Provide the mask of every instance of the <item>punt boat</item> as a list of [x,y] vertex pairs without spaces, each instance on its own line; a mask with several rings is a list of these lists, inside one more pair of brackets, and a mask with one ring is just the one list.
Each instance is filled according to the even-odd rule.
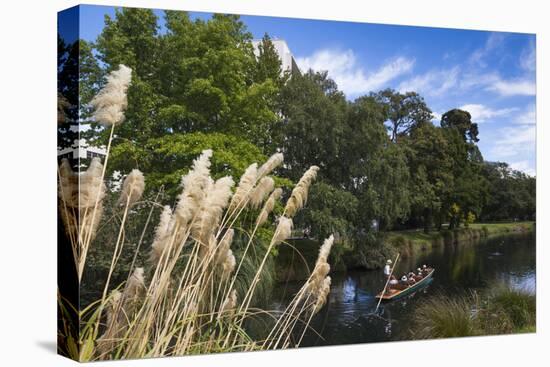
[[385,294],[380,293],[375,297],[378,299],[382,298],[382,301],[391,301],[410,294],[429,284],[432,279],[432,276],[435,270],[436,269],[432,269],[424,278],[413,285],[407,287],[403,289],[388,289]]

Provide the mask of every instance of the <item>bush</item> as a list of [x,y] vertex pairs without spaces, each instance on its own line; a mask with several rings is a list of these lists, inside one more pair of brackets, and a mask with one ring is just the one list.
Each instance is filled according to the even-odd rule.
[[427,300],[424,304],[417,308],[413,316],[413,337],[420,339],[453,337],[531,332],[535,331],[536,313],[536,297],[529,292],[502,285],[497,285],[492,292],[479,297],[475,294],[468,296],[447,297],[442,295]]
[[414,316],[414,336],[419,339],[442,338],[470,336],[478,335],[475,321],[472,310],[470,297],[461,297],[451,298],[444,296],[440,296],[431,299],[416,309]]
[[494,313],[504,313],[509,319],[515,329],[521,329],[535,324],[536,320],[536,296],[525,291],[509,287],[501,287],[503,286],[497,288],[488,300],[488,304],[487,311]]

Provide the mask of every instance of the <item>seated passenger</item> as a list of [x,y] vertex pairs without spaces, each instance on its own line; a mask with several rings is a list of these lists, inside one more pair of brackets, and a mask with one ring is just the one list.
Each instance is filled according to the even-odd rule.
[[425,276],[429,274],[431,272],[432,268],[428,267],[425,265],[423,265],[421,271],[422,269],[422,273],[424,277]]
[[408,285],[411,286],[415,284],[416,284],[416,279],[415,281],[414,275],[413,277],[409,277],[408,280]]
[[416,282],[417,282],[423,279],[424,277],[423,273],[422,272],[421,268],[418,268],[417,270],[417,274],[414,275],[414,278]]

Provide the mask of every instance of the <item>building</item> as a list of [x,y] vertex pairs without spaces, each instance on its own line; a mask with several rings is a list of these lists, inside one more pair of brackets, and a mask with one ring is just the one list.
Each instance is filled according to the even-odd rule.
[[84,139],[79,140],[75,140],[73,145],[70,147],[59,149],[57,154],[59,160],[66,158],[72,161],[90,159],[97,157],[103,160],[106,155],[106,151],[104,148],[91,146],[87,145]]
[[[288,71],[292,73],[296,72],[300,73],[299,68],[292,53],[289,48],[285,40],[276,39],[272,39],[271,42],[272,42],[279,57],[281,61],[282,73]],[[261,40],[253,40],[252,42],[254,49],[254,54],[259,57],[259,45],[261,44]]]

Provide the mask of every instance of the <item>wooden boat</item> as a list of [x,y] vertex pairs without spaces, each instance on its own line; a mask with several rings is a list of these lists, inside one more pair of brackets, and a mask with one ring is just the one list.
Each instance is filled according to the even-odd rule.
[[387,290],[385,294],[381,295],[382,291],[375,297],[378,299],[382,298],[382,301],[387,301],[394,300],[403,296],[408,295],[418,290],[424,286],[428,285],[432,278],[433,272],[434,274],[435,269],[432,269],[423,279],[413,285],[401,290],[399,289],[391,289]]

